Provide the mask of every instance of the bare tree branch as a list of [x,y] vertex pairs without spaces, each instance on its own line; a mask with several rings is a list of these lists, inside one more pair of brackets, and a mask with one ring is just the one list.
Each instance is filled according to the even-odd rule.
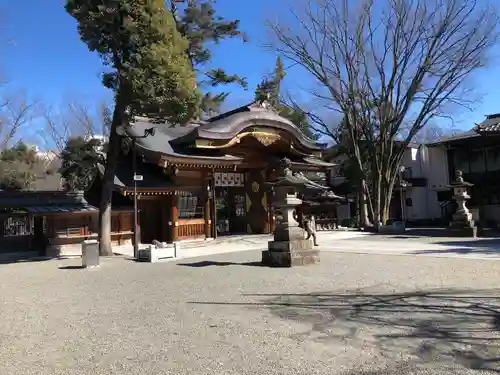
[[12,143],[24,125],[34,118],[37,101],[30,101],[25,94],[5,94],[0,100],[0,152],[7,149]]
[[82,101],[73,100],[68,102],[62,107],[58,109],[46,108],[43,115],[45,123],[45,130],[48,135],[50,147],[55,147],[58,154],[64,149],[69,138],[80,137],[88,139],[109,134],[110,118],[111,111],[104,101],[101,101],[95,108]]
[[[377,221],[380,215],[386,217],[398,168],[407,145],[426,125],[432,118],[448,116],[455,107],[470,108],[473,104],[469,82],[475,72],[487,65],[489,51],[499,40],[498,26],[499,20],[496,9],[478,0],[364,0],[357,1],[338,0],[307,0],[304,8],[292,10],[289,20],[268,25],[276,38],[272,46],[279,54],[302,67],[318,83],[319,89],[313,96],[344,114],[344,138],[348,140],[361,170],[364,163],[361,159],[360,144],[368,145],[368,156],[370,160]],[[332,136],[327,124],[315,122],[318,132]]]

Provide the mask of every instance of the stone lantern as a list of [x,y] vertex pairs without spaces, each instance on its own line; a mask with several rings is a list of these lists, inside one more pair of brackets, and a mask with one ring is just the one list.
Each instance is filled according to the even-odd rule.
[[457,204],[457,210],[452,216],[452,220],[449,227],[450,234],[460,237],[471,237],[475,238],[477,235],[477,228],[470,212],[466,206],[466,202],[470,197],[467,190],[468,188],[473,186],[473,184],[463,180],[462,170],[457,170],[455,180],[447,187],[453,189],[453,198]]
[[291,161],[284,157],[280,162],[280,175],[273,181],[267,183],[274,189],[276,200],[275,208],[280,212],[280,217],[277,223],[273,241],[268,242],[268,250],[262,251],[262,264],[277,267],[289,267],[297,265],[303,265],[317,263],[320,261],[319,250],[313,248],[313,244],[312,239],[307,240],[304,235],[304,231],[295,219],[294,211],[303,201],[297,197],[297,192],[305,190],[327,190],[327,187],[322,186],[311,181],[301,174],[293,174],[291,168]]

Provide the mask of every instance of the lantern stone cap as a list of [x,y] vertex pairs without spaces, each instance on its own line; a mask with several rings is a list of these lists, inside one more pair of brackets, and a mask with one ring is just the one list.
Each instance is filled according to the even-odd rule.
[[450,184],[446,186],[449,188],[453,188],[468,187],[475,186],[473,185],[475,184],[464,181],[463,176],[463,174],[461,170],[457,170],[455,173],[455,180]]

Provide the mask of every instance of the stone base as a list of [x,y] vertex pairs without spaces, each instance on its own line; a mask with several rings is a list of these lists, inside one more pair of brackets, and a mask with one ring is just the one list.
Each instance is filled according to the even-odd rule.
[[312,240],[300,239],[289,241],[270,241],[268,245],[269,249],[262,252],[262,264],[271,267],[289,267],[303,265],[314,264],[320,262],[320,251],[313,248]]
[[313,244],[312,239],[307,239],[301,238],[299,239],[295,239],[288,241],[268,241],[268,247],[269,251],[295,252],[305,250],[313,250]]
[[262,264],[266,266],[273,267],[289,267],[306,265],[320,263],[320,250],[305,250],[294,253],[266,250],[262,252]]
[[447,235],[451,237],[465,237],[476,238],[477,236],[477,226],[469,227],[450,226],[446,231]]

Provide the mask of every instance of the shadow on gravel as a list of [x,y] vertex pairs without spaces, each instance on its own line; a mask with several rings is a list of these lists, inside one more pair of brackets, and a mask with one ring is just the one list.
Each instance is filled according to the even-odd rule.
[[264,267],[261,262],[257,261],[253,262],[247,262],[241,263],[233,262],[229,262],[207,261],[198,261],[200,262],[186,263],[179,263],[176,265],[180,266],[196,268],[202,267],[219,266],[247,266],[260,267]]
[[58,269],[63,270],[78,270],[85,269],[85,267],[81,265],[69,265],[67,266],[62,266],[58,267]]
[[418,237],[446,237],[450,235],[446,230],[446,228],[407,228],[405,232],[400,234],[394,234],[379,232],[373,232],[373,236],[382,236],[391,238],[408,239]]
[[[372,232],[372,236],[378,236],[390,238],[395,239],[407,239],[430,238],[450,238],[450,234],[447,228],[407,228],[404,233],[396,233]],[[482,240],[480,239],[489,240],[495,240],[500,241],[500,231],[495,229],[483,228],[479,234],[479,239],[474,241]],[[361,237],[361,239],[369,239],[370,235],[366,237]]]
[[439,250],[424,250],[414,251],[410,253],[413,254],[485,254],[500,254],[500,238],[487,238],[489,239],[462,240],[446,241],[442,241],[436,242],[436,244],[450,247],[454,247],[452,248],[445,249]]
[[0,265],[5,264],[21,263],[32,262],[38,262],[47,261],[53,259],[52,257],[41,256],[37,253],[31,252],[24,253],[12,253],[0,254]]
[[[500,373],[500,290],[440,290],[418,291],[403,293],[373,293],[358,291],[343,293],[299,294],[260,294],[244,295],[244,299],[251,299],[246,303],[227,303],[205,302],[211,304],[246,306],[250,308],[265,309],[282,319],[306,323],[311,329],[298,333],[291,333],[291,337],[302,341],[306,339],[319,341],[325,344],[334,343],[357,348],[361,351],[372,347],[380,351],[385,357],[401,360],[402,356],[416,359],[411,361],[414,365],[433,366],[456,366]],[[396,372],[368,372],[364,374],[391,374]]]

